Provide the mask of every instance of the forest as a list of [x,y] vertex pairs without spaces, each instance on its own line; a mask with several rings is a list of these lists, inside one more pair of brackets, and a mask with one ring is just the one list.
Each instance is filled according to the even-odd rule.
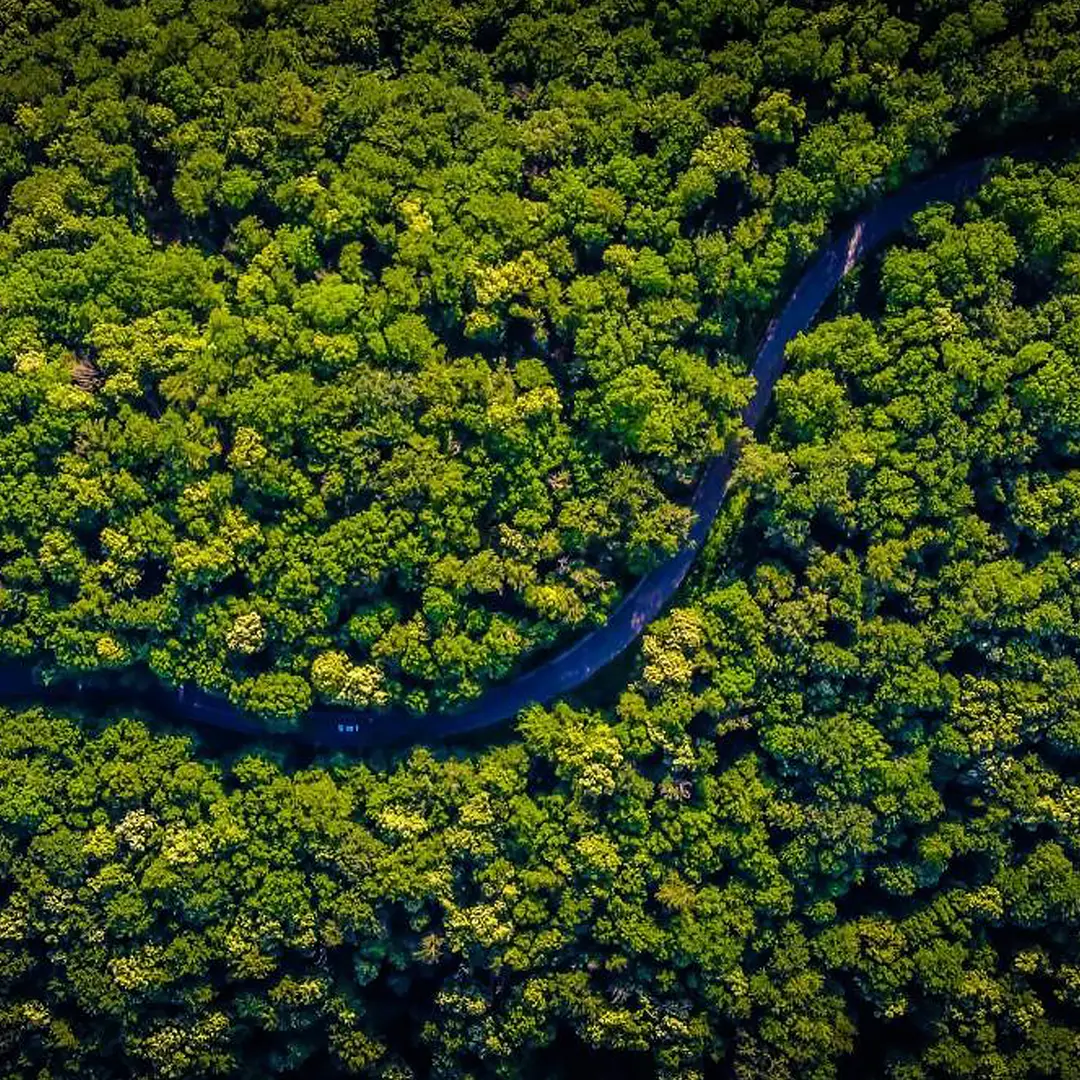
[[[1080,1075],[1080,144],[1080,5],[1074,0],[554,0],[34,0],[1,8],[0,83],[0,661],[34,670],[43,684],[114,687],[116,700],[16,701],[0,711],[0,1075],[17,1080],[360,1076],[385,1080],[564,1080],[585,1075],[668,1080],[1076,1080]],[[315,703],[438,716],[507,681],[603,621],[641,575],[680,548],[691,525],[690,495],[704,465],[736,438],[741,446],[733,486],[687,584],[633,650],[584,690],[465,743],[406,746],[362,756],[304,751],[289,741]],[[943,164],[994,153],[972,197],[930,206],[849,275],[811,328],[792,343],[763,428],[741,427],[755,345],[816,252],[853,216]],[[170,723],[139,699],[149,684],[215,692],[266,725],[256,741]]]

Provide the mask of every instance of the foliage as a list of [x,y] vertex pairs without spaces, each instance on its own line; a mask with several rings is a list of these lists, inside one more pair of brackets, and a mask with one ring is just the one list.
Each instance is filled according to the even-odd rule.
[[319,2],[44,0],[6,6],[0,37],[0,397],[6,422],[0,435],[0,650],[63,673],[144,666],[169,683],[194,682],[287,724],[312,700],[402,702],[419,711],[460,703],[557,640],[601,619],[630,580],[676,548],[690,523],[685,495],[702,462],[726,443],[749,389],[742,360],[766,313],[825,234],[830,217],[933,162],[962,130],[989,134],[1069,105],[1077,83],[1076,5],[936,2],[903,17],[877,3],[584,3],[325,0]]
[[[293,1075],[461,1078],[732,1075],[740,1080],[1075,1078],[1080,1053],[1080,160],[1047,165],[1005,162],[964,207],[933,206],[790,351],[767,434],[743,451],[733,494],[678,606],[650,628],[615,694],[524,711],[504,745],[296,763],[264,745],[225,758],[135,717],[96,719],[30,706],[0,713],[0,1065],[12,1079]],[[679,545],[691,521],[686,495],[703,462],[728,442],[750,389],[743,362],[766,319],[833,222],[961,146],[982,145],[1073,108],[1080,71],[1077,5],[1069,0],[930,0],[926,3],[354,0],[36,0],[3,8],[0,54],[0,653],[55,674],[148,669],[167,682],[201,684],[286,729],[317,699],[362,708],[452,706],[605,614],[630,581]]]
[[[866,272],[854,311],[841,311],[793,344],[768,438],[747,450],[724,527],[730,543],[698,572],[682,604],[649,629],[631,682],[611,709],[529,709],[511,743],[465,755],[416,749],[396,761],[356,764],[339,758],[292,770],[261,749],[219,765],[197,757],[190,742],[127,720],[90,727],[38,709],[6,713],[0,726],[0,854],[6,898],[0,922],[0,1044],[13,1076],[265,1076],[307,1069],[320,1075],[503,1077],[569,1075],[584,1060],[600,1075],[773,1078],[1075,1077],[1080,1033],[1080,497],[1080,413],[1080,159],[1055,167],[1004,162],[973,201],[924,211],[909,237]],[[332,694],[370,692],[367,676],[333,653],[319,668]],[[236,618],[236,640],[257,644],[254,620]]]

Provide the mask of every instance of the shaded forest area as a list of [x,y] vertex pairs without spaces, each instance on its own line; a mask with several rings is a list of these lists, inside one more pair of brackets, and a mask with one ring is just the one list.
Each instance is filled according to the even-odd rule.
[[745,357],[768,315],[833,220],[927,167],[953,147],[1048,123],[1073,105],[1079,69],[1073,2],[948,4],[598,3],[270,3],[248,0],[40,3],[10,6],[0,33],[0,403],[0,652],[39,665],[47,677],[145,669],[170,685],[199,684],[287,729],[314,700],[368,709],[397,703],[419,713],[461,704],[543,651],[601,621],[630,582],[678,546],[689,525],[688,492],[701,464],[726,444],[750,390]]

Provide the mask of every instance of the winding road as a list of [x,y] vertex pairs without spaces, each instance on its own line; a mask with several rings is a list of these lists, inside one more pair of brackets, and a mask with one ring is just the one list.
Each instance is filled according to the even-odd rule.
[[[314,746],[358,750],[395,743],[432,742],[494,726],[533,704],[545,704],[582,686],[628,647],[663,610],[679,588],[708,535],[729,488],[738,449],[734,442],[725,453],[709,462],[691,500],[695,518],[686,545],[670,559],[643,577],[618,605],[606,623],[548,661],[504,685],[494,687],[462,711],[421,716],[391,711],[364,713],[321,707],[310,709],[300,728],[286,733],[284,737]],[[977,189],[990,157],[945,169],[888,197],[860,217],[813,260],[763,337],[751,371],[756,380],[755,393],[743,411],[743,422],[750,430],[759,427],[784,366],[786,344],[808,327],[839,282],[858,261],[907,223],[913,214],[933,201],[952,202]],[[162,689],[131,704],[152,707],[177,721],[204,724],[265,738],[270,734],[262,722],[219,697],[190,687],[177,691]],[[48,690],[35,682],[32,670],[25,666],[0,671],[0,696],[7,699],[45,696]]]

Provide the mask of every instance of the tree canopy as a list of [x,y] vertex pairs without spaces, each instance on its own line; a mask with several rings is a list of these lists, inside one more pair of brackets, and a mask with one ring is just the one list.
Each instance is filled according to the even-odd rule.
[[[0,1047],[13,1077],[352,1075],[390,1078],[629,1076],[781,1079],[1075,1078],[1080,1042],[1080,459],[1080,158],[1050,165],[1006,161],[964,206],[932,206],[791,349],[767,433],[743,454],[736,490],[679,606],[650,628],[626,682],[603,702],[527,710],[506,744],[454,753],[424,749],[362,763],[332,757],[300,768],[264,747],[213,759],[183,735],[158,733],[137,719],[81,721],[37,708],[5,713],[0,724]],[[319,678],[361,679],[333,659]]]
[[285,725],[314,701],[431,711],[467,701],[541,651],[601,620],[630,582],[678,545],[689,527],[688,491],[703,462],[725,445],[750,390],[744,357],[768,314],[834,218],[928,166],[968,134],[988,138],[1070,106],[1079,71],[1073,3],[767,3],[525,2],[174,0],[10,4],[0,31],[0,396],[6,421],[0,434],[0,651],[58,674],[144,667],[169,684],[194,683]]

